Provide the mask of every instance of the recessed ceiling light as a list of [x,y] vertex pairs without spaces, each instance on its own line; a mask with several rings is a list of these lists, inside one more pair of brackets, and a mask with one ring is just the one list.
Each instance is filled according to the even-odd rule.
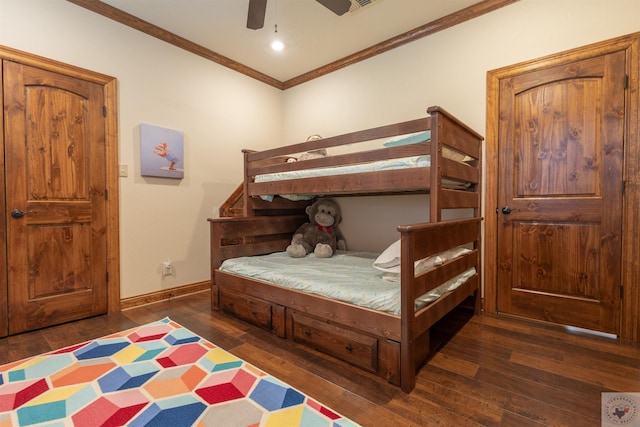
[[279,40],[274,40],[271,44],[271,48],[275,51],[282,51],[284,48],[284,44]]

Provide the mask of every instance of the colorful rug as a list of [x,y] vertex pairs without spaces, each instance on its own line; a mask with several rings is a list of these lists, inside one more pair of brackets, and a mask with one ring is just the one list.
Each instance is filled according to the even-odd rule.
[[0,367],[0,426],[141,426],[218,426],[231,427],[266,426],[353,427],[355,423],[275,378],[207,341],[173,321],[166,319],[91,341],[5,365]]

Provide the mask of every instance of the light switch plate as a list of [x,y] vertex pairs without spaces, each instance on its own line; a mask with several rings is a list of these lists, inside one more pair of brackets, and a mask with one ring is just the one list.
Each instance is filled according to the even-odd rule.
[[128,177],[128,165],[126,164],[120,164],[119,167],[119,177]]

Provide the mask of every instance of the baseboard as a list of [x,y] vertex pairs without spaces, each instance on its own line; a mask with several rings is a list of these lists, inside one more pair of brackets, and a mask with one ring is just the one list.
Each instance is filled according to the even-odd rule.
[[120,304],[120,309],[124,310],[144,305],[167,300],[199,292],[210,290],[211,284],[210,280],[196,283],[184,285],[150,293],[121,299]]

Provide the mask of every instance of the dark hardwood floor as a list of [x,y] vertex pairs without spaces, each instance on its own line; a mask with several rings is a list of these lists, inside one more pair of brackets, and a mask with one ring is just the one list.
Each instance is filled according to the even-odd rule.
[[555,326],[509,318],[489,316],[471,316],[470,312],[459,310],[449,314],[434,327],[431,340],[439,348],[419,373],[415,390],[408,395],[378,378],[306,348],[278,338],[267,332],[219,312],[210,312],[209,293],[205,292],[168,301],[0,339],[0,364],[6,363],[144,324],[167,316],[217,345],[253,364],[364,426],[573,426],[600,426],[601,392],[640,392],[640,346],[605,337],[571,331]]

